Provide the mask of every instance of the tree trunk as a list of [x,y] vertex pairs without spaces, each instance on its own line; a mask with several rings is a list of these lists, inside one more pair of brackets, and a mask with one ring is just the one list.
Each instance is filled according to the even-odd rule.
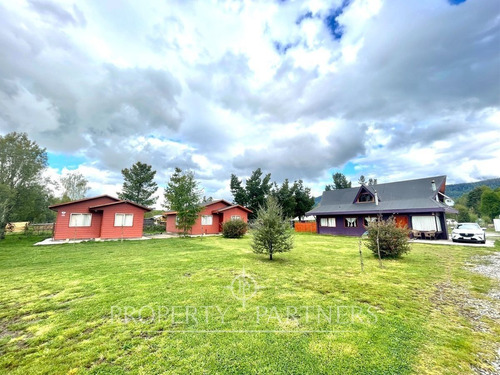
[[270,255],[270,260],[272,260],[272,252],[268,255]]

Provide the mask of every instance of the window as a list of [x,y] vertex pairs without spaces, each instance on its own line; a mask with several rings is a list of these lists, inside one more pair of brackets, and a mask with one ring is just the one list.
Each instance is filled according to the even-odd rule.
[[241,220],[241,217],[238,215],[232,215],[231,218],[231,220]]
[[358,199],[358,202],[364,203],[365,202],[373,202],[373,200],[374,200],[372,195],[368,193],[361,193]]
[[70,215],[70,219],[69,226],[72,227],[90,227],[91,225],[91,220],[92,214],[87,214],[73,213]]
[[344,226],[347,227],[357,227],[357,218],[355,217],[346,217],[344,222]]
[[412,219],[412,229],[417,230],[423,231],[427,231],[434,230],[441,231],[441,224],[439,218],[440,217],[428,215],[430,216],[413,216]]
[[121,214],[117,213],[116,215],[115,213],[115,219],[114,226],[123,227],[129,227],[133,226],[133,214]]
[[320,225],[323,227],[336,227],[336,218],[321,218]]
[[364,226],[366,227],[368,226],[370,222],[374,222],[377,221],[377,217],[371,216],[366,216],[364,219]]
[[213,216],[211,215],[204,215],[202,216],[201,225],[212,225],[213,221]]

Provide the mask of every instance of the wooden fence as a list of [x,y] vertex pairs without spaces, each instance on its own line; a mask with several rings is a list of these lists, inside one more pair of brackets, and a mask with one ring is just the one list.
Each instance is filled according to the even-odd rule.
[[295,231],[298,232],[310,232],[315,233],[317,232],[316,223],[317,222],[307,222],[303,223],[299,222],[296,222],[295,225]]

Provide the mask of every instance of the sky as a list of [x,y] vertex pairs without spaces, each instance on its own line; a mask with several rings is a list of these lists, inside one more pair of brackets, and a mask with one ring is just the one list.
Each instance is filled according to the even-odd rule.
[[121,171],[139,161],[150,164],[157,171],[158,197],[176,166],[193,172],[208,197],[231,199],[228,182],[232,173],[244,179],[259,167],[275,181],[302,179],[317,197],[331,180],[332,173],[342,172],[355,183],[361,174],[385,182],[447,174],[447,183],[469,182],[500,176],[500,2],[496,0],[330,0],[280,1],[108,0],[68,1],[36,0],[0,1],[0,134],[24,132],[49,152],[48,176],[55,178],[72,170],[82,173],[89,181],[90,195],[115,194],[123,186]]

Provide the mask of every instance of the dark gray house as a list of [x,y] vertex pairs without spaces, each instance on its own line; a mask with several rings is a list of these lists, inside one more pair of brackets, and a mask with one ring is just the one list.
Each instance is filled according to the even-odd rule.
[[426,178],[382,184],[371,186],[364,185],[354,188],[336,190],[323,192],[319,205],[305,214],[316,216],[317,232],[323,234],[358,236],[364,233],[369,222],[376,219],[381,214],[384,220],[394,215],[397,224],[424,233],[433,233],[436,238],[447,239],[446,222],[445,213],[457,213],[457,211],[449,206],[451,200],[445,195],[446,175]]

